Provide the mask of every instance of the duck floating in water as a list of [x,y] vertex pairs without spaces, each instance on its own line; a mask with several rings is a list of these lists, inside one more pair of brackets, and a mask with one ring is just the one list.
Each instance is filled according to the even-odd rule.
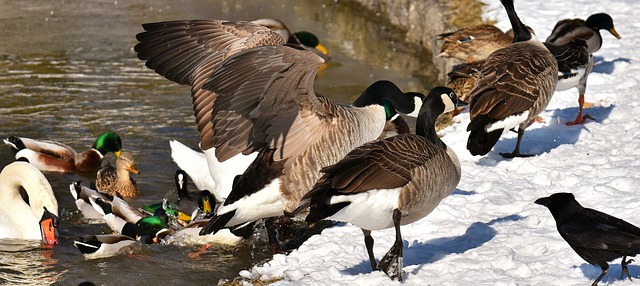
[[136,168],[132,153],[124,151],[116,160],[116,167],[114,167],[110,164],[108,164],[97,172],[96,185],[97,190],[112,195],[118,194],[126,198],[136,197],[140,195],[140,191],[134,179],[130,177],[130,173],[138,174],[141,172]]
[[15,154],[16,159],[23,158],[43,172],[72,173],[87,173],[94,172],[101,166],[102,160],[107,153],[112,152],[117,156],[121,154],[122,141],[118,134],[114,132],[105,132],[98,137],[89,150],[79,153],[69,146],[58,142],[46,140],[39,140],[22,137],[11,136],[4,139],[4,143],[11,147]]

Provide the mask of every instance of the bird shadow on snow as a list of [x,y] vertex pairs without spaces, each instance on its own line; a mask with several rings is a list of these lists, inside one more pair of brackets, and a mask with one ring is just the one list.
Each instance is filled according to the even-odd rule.
[[630,59],[626,58],[617,58],[613,60],[609,61],[605,61],[603,57],[599,56],[595,56],[594,59],[594,66],[592,72],[594,73],[598,73],[611,74],[614,72],[615,68],[615,63],[618,62],[623,62],[630,63],[631,61]]
[[[621,271],[622,271],[619,258],[616,264],[610,264],[609,272],[604,276],[600,282],[608,284],[614,282],[628,279],[626,275],[620,278]],[[584,276],[588,278],[593,281],[601,274],[601,268],[587,263],[583,263],[582,265],[573,267],[579,267],[582,272],[583,272]],[[629,264],[628,269],[631,277],[636,279],[640,278],[640,266]]]
[[[403,252],[403,266],[422,265],[433,263],[451,254],[462,253],[480,246],[494,238],[497,232],[492,226],[493,224],[509,221],[517,221],[525,218],[519,215],[510,215],[508,216],[495,219],[487,223],[481,222],[476,222],[470,225],[468,229],[460,236],[436,238],[425,242],[413,242],[410,246],[406,246],[407,242],[405,240],[405,248]],[[354,266],[340,271],[346,274],[353,275],[368,273],[372,272],[369,260],[366,260]],[[412,273],[418,273],[421,267],[417,267]]]
[[[548,153],[561,145],[568,144],[574,144],[578,141],[580,133],[584,130],[589,131],[590,124],[597,124],[605,119],[609,117],[615,105],[597,106],[583,110],[583,114],[588,114],[596,120],[588,119],[585,124],[570,126],[565,125],[565,123],[574,119],[578,112],[579,107],[555,110],[549,120],[560,121],[546,126],[541,126],[534,129],[528,129],[525,131],[520,150],[524,154],[532,154],[536,156],[544,153]],[[517,136],[515,132],[511,132],[514,134],[508,138],[502,138],[497,142],[492,151],[478,161],[478,165],[493,166],[505,159],[498,153],[508,153],[514,150],[517,140]]]

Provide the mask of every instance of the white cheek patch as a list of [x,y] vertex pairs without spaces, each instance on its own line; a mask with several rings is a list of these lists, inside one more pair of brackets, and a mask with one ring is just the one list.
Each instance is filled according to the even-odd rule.
[[414,97],[414,107],[415,105],[414,111],[405,115],[412,117],[417,117],[420,110],[422,106],[422,99],[418,97]]
[[441,99],[445,106],[445,109],[443,113],[449,112],[454,110],[455,109],[455,105],[452,101],[448,94],[441,94]]

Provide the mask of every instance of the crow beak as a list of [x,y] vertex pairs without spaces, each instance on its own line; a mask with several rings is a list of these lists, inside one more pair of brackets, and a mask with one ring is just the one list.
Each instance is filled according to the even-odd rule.
[[547,197],[542,197],[544,198],[540,198],[535,201],[535,204],[537,204],[541,205],[546,206],[548,207],[550,203],[550,199]]

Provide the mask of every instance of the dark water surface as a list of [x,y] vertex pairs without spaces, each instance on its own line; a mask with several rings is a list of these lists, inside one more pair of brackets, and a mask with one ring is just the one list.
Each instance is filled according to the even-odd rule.
[[[157,202],[164,198],[175,199],[173,175],[177,167],[171,160],[168,139],[177,139],[191,147],[196,147],[198,138],[193,120],[188,87],[175,84],[147,69],[134,53],[135,37],[144,22],[183,19],[233,19],[280,18],[294,30],[309,30],[319,36],[333,57],[327,69],[321,72],[316,80],[316,90],[334,100],[343,103],[351,102],[372,82],[379,79],[391,79],[404,90],[422,91],[433,84],[430,56],[417,48],[403,44],[403,32],[392,29],[378,16],[365,13],[358,6],[340,1],[283,0],[273,1],[166,1],[85,1],[35,0],[31,1],[0,1],[0,134],[2,138],[11,135],[60,141],[82,151],[89,147],[100,132],[113,129],[123,137],[124,148],[133,152],[141,175],[134,176],[143,191],[141,197],[133,200],[132,204],[139,206]],[[73,285],[86,280],[105,285],[166,285],[172,283],[187,285],[208,285],[237,276],[238,272],[271,257],[263,239],[254,239],[234,248],[212,247],[198,260],[190,259],[187,254],[196,250],[199,246],[156,245],[140,247],[133,255],[123,255],[105,259],[86,260],[72,244],[73,239],[81,236],[110,232],[105,225],[83,223],[67,187],[75,180],[91,181],[91,178],[74,175],[45,174],[55,191],[61,211],[60,244],[52,248],[42,248],[38,243],[10,240],[0,240],[0,284],[48,285],[52,284]],[[13,161],[13,155],[4,144],[0,149],[0,168]],[[114,161],[111,153],[105,160]]]

